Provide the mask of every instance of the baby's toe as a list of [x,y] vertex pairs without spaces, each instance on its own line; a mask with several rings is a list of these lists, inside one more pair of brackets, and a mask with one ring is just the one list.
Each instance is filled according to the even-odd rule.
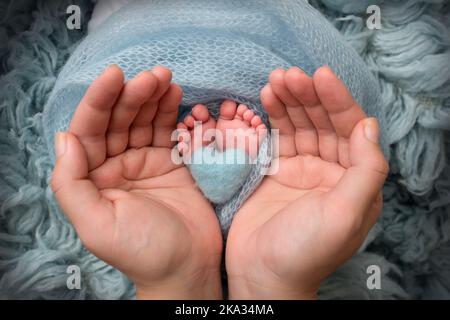
[[196,121],[200,121],[203,123],[209,120],[210,114],[209,116],[209,112],[206,106],[202,104],[198,104],[192,108],[192,115],[195,120]]
[[255,130],[258,137],[259,144],[266,136],[268,131],[266,125],[263,123],[262,123],[257,126],[256,126]]
[[254,116],[255,116],[254,112],[251,110],[249,109],[245,111],[243,115],[243,119],[249,124],[251,124],[251,121]]
[[243,120],[244,118],[244,114],[248,109],[248,107],[244,104],[240,104],[237,109],[236,116],[237,119]]
[[225,100],[222,104],[220,108],[220,118],[221,118],[225,120],[232,120],[235,116],[237,107],[235,102],[231,100]]
[[250,123],[253,128],[257,128],[259,125],[263,124],[262,120],[259,116],[255,115],[250,121]]
[[189,129],[192,129],[194,127],[195,121],[194,117],[192,115],[188,115],[184,118],[183,122],[185,126]]

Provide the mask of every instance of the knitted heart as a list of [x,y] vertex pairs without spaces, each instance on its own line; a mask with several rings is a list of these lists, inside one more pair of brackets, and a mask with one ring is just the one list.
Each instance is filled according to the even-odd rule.
[[252,166],[250,163],[247,153],[241,149],[228,149],[223,152],[219,151],[212,147],[206,147],[196,150],[193,154],[191,163],[187,165],[190,170],[192,175],[198,186],[207,198],[215,204],[223,204],[232,198],[235,193],[239,190],[250,173]]

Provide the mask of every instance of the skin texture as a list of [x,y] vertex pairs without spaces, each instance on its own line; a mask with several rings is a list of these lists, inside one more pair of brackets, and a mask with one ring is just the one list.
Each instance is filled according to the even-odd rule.
[[298,68],[294,67],[286,71],[281,69],[271,72],[268,85],[261,91],[261,101],[269,116],[272,129],[280,129],[280,143],[279,170],[275,175],[265,177],[261,185],[249,198],[235,216],[228,236],[226,252],[226,265],[229,282],[230,297],[234,299],[295,298],[314,299],[321,281],[352,256],[359,247],[380,213],[382,205],[381,188],[389,170],[378,143],[378,127],[375,119],[368,119],[341,81],[326,67],[320,68],[311,78]]
[[[171,82],[171,72],[162,67],[143,72],[125,83],[122,71],[116,66],[111,66],[91,85],[79,105],[67,132],[56,134],[56,161],[51,185],[58,202],[74,226],[81,240],[93,254],[125,273],[136,285],[138,299],[221,299],[220,270],[222,239],[219,225],[212,207],[196,186],[186,167],[174,164],[170,156],[174,143],[171,139],[182,94],[181,88]],[[236,215],[229,232],[225,255],[231,299],[287,298],[314,299],[321,281],[354,254],[375,222],[381,210],[382,200],[380,191],[389,169],[378,144],[379,129],[376,120],[367,117],[343,84],[329,68],[321,67],[311,78],[297,68],[275,70],[270,76],[268,85],[261,92],[262,103],[269,115],[272,129],[280,129],[280,152],[278,173],[265,177],[261,185],[245,203]],[[202,107],[197,107],[193,115],[209,127],[215,125]],[[185,120],[178,129],[191,130],[191,125]],[[236,107],[227,102],[223,114]]]
[[57,159],[52,180],[52,188],[60,205],[74,226],[83,243],[93,254],[122,271],[135,282],[138,298],[201,298],[220,299],[222,295],[219,270],[222,248],[222,239],[218,222],[212,207],[196,186],[186,167],[174,164],[169,157],[173,146],[170,136],[176,123],[178,108],[182,94],[181,88],[171,82],[171,71],[161,67],[143,72],[124,84],[123,73],[117,66],[111,66],[92,84],[77,108],[68,132],[58,134],[56,141]]

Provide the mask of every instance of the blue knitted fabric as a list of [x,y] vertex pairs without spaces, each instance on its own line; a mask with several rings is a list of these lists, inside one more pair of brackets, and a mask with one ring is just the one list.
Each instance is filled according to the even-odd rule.
[[[181,114],[187,113],[194,104],[205,103],[214,115],[217,111],[219,103],[226,98],[245,103],[265,120],[268,120],[259,102],[260,89],[267,83],[269,73],[276,68],[297,65],[311,75],[319,66],[328,65],[339,75],[368,114],[380,118],[382,129],[385,125],[380,113],[378,84],[356,51],[347,44],[335,28],[318,12],[304,0],[286,0],[280,1],[264,0],[252,1],[240,0],[222,1],[194,0],[190,1],[182,0],[135,0],[111,16],[97,29],[86,37],[74,52],[61,72],[43,114],[45,138],[51,151],[55,132],[66,129],[77,105],[89,84],[110,64],[118,64],[124,71],[128,79],[145,69],[149,69],[159,64],[167,66],[173,71],[174,81],[183,87],[184,94]],[[259,157],[259,164],[255,165],[247,177],[243,177],[238,164],[233,176],[242,186],[233,197],[225,194],[216,210],[224,233],[229,228],[233,215],[262,179],[260,163],[266,163],[270,153],[266,140]],[[193,175],[208,197],[227,187],[206,179],[221,170],[209,165],[210,172],[204,171],[205,167],[194,170]],[[201,177],[194,174],[201,170],[205,173]]]
[[242,149],[227,149],[223,152],[219,151],[214,147],[206,147],[196,150],[193,154],[190,163],[187,165],[197,185],[204,193],[207,198],[214,204],[222,204],[228,202],[241,187],[251,172],[252,166],[251,162],[246,152]]
[[[324,282],[319,293],[320,298],[396,299],[401,298],[450,298],[450,128],[450,11],[446,0],[373,1],[361,0],[311,0],[311,4],[323,14],[358,54],[375,79],[381,94],[378,116],[382,121],[385,144],[389,148],[391,173],[384,189],[384,206],[382,215],[359,253]],[[98,259],[83,247],[73,228],[57,205],[48,184],[53,164],[49,137],[59,124],[43,121],[43,108],[68,57],[78,47],[79,41],[85,34],[92,4],[88,0],[34,1],[0,1],[0,294],[0,298],[129,299],[134,297],[134,288],[120,272]],[[273,7],[285,1],[273,1],[274,5],[265,3],[251,12],[236,6],[236,20],[207,19],[203,23],[225,25],[231,30],[245,12],[249,22],[237,24],[233,30],[235,41],[255,33],[253,44],[257,48],[273,34],[283,34],[267,52],[282,57],[282,62],[266,66],[263,73],[251,64],[258,60],[269,61],[257,55],[250,58],[241,52],[233,61],[251,61],[242,73],[233,74],[222,68],[193,68],[193,80],[210,72],[218,82],[210,84],[204,97],[198,97],[198,101],[206,101],[210,110],[217,110],[217,105],[227,91],[245,102],[244,89],[226,87],[228,79],[259,79],[264,83],[271,67],[295,64],[288,56],[293,52],[280,50],[281,41],[296,42],[293,50],[301,44],[296,35],[282,33],[286,27],[288,31],[296,9],[291,9],[284,26],[277,10],[287,10]],[[65,25],[67,5],[79,4],[83,12],[82,31],[69,31]],[[367,30],[365,23],[367,17],[365,10],[369,4],[379,4],[382,12],[382,30]],[[367,289],[367,268],[370,264],[379,266],[382,274],[380,291]],[[81,270],[81,290],[67,289],[67,267],[76,264]],[[155,9],[146,15],[146,21],[157,19],[163,29],[170,33],[170,24],[181,21],[160,17],[167,11]],[[354,64],[341,66],[331,58],[332,67],[349,83],[344,73]],[[340,39],[336,31],[330,31],[330,37],[325,34],[312,38],[318,47],[323,39]],[[251,28],[248,24],[265,11],[261,24],[263,29]],[[199,81],[187,86],[186,81],[182,84],[187,92],[200,92]],[[81,81],[77,98],[94,76],[90,75],[86,82]],[[64,79],[74,80],[67,71],[59,76],[58,84]],[[191,62],[207,59],[199,50]],[[367,103],[353,87],[353,92],[367,110]],[[183,106],[186,114],[194,101],[184,101]],[[318,50],[309,58],[320,59],[324,53]],[[225,210],[230,205],[218,207],[218,213],[226,217]],[[215,32],[216,28],[202,28],[197,31]],[[106,64],[100,55],[98,71]],[[327,27],[324,21],[314,33]],[[251,189],[247,183],[247,191],[238,194],[248,194]],[[177,9],[168,0],[168,8]],[[174,36],[182,31],[171,29]],[[164,57],[164,51],[159,51],[159,58]],[[175,68],[175,81],[180,73]],[[258,30],[268,30],[261,36]],[[258,110],[257,102],[251,106]]]

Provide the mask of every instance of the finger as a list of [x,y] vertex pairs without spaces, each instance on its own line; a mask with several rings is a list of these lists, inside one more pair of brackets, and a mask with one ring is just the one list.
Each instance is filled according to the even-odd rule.
[[140,148],[141,147],[151,145],[153,138],[153,127],[152,122],[155,116],[158,106],[159,101],[163,95],[167,92],[172,78],[172,74],[170,70],[161,66],[157,66],[151,71],[157,80],[157,86],[151,98],[141,107],[132,124],[129,133],[129,139],[128,143],[130,147]]
[[322,67],[317,70],[313,76],[314,87],[322,105],[326,110],[338,136],[346,138],[350,138],[352,131],[359,121],[367,117],[362,109],[352,96],[343,82],[334,74],[330,68],[326,67]]
[[286,84],[286,71],[282,69],[277,69],[270,74],[269,81],[274,92],[286,107],[286,110],[291,121],[295,128],[295,137],[296,147],[299,154],[307,155],[307,154],[316,156],[319,155],[319,149],[317,133],[313,124],[306,113],[304,108],[292,93],[291,93]]
[[[55,142],[55,147],[57,158],[51,181],[51,187],[59,204],[75,228],[80,237],[86,245],[92,244],[93,240],[98,243],[103,239],[107,239],[109,227],[114,225],[114,215],[111,203],[100,195],[99,191],[95,186],[88,178],[88,164],[86,154],[81,144],[73,134],[69,133],[58,133]],[[98,230],[102,230],[102,238],[98,237]]]
[[171,137],[172,133],[175,129],[176,124],[178,115],[179,106],[181,102],[182,96],[182,88],[175,84],[171,84],[169,88],[165,94],[161,99],[153,122],[154,134],[153,132],[154,138],[153,136],[152,146],[159,147],[171,147],[176,143],[173,141],[171,141]]
[[151,100],[156,101],[156,102],[160,100],[162,96],[166,93],[169,88],[171,84],[172,78],[172,74],[171,70],[165,67],[161,66],[156,66],[152,71],[152,72],[158,80],[158,85],[151,99]]
[[370,118],[362,120],[358,123],[353,132],[350,139],[350,157],[351,167],[348,168],[336,186],[329,194],[330,201],[335,207],[339,203],[340,211],[352,214],[354,218],[362,222],[375,202],[387,176],[389,168],[379,145],[379,128],[375,118]]
[[355,100],[343,82],[337,78],[330,68],[326,67],[320,67],[315,73],[313,77],[314,87],[323,107],[328,111],[328,114],[338,137],[338,153],[339,163],[346,168],[350,167],[349,140],[351,133],[357,123],[367,116]]
[[122,92],[113,109],[106,137],[107,147],[107,155],[110,157],[115,156],[123,152],[127,147],[129,139],[129,132],[130,126],[140,109],[151,97],[157,87],[158,81],[151,71],[143,71],[124,85]]
[[279,156],[294,156],[297,154],[294,135],[295,133],[295,128],[290,120],[284,104],[281,101],[275,94],[272,89],[270,84],[267,84],[261,91],[260,95],[261,103],[269,116],[269,120],[271,125],[271,129],[275,129],[278,130],[279,136]]
[[307,115],[311,122],[314,131],[317,132],[319,153],[321,158],[327,161],[334,162],[338,162],[338,141],[336,133],[326,110],[322,105],[316,93],[312,79],[298,67],[293,67],[286,72],[285,79],[286,86],[292,95],[303,105]]
[[120,93],[123,86],[124,76],[122,71],[119,67],[114,65],[107,68],[91,85],[80,102],[75,112],[68,131],[76,136],[83,147],[86,153],[89,170],[97,167],[105,160],[106,154],[106,144],[105,135],[109,122],[112,108],[116,101]]
[[298,100],[292,95],[286,86],[285,81],[285,77],[286,71],[283,69],[275,69],[269,76],[269,83],[272,87],[273,91],[277,96],[284,104],[287,108],[288,106],[292,107],[300,105],[299,104]]

